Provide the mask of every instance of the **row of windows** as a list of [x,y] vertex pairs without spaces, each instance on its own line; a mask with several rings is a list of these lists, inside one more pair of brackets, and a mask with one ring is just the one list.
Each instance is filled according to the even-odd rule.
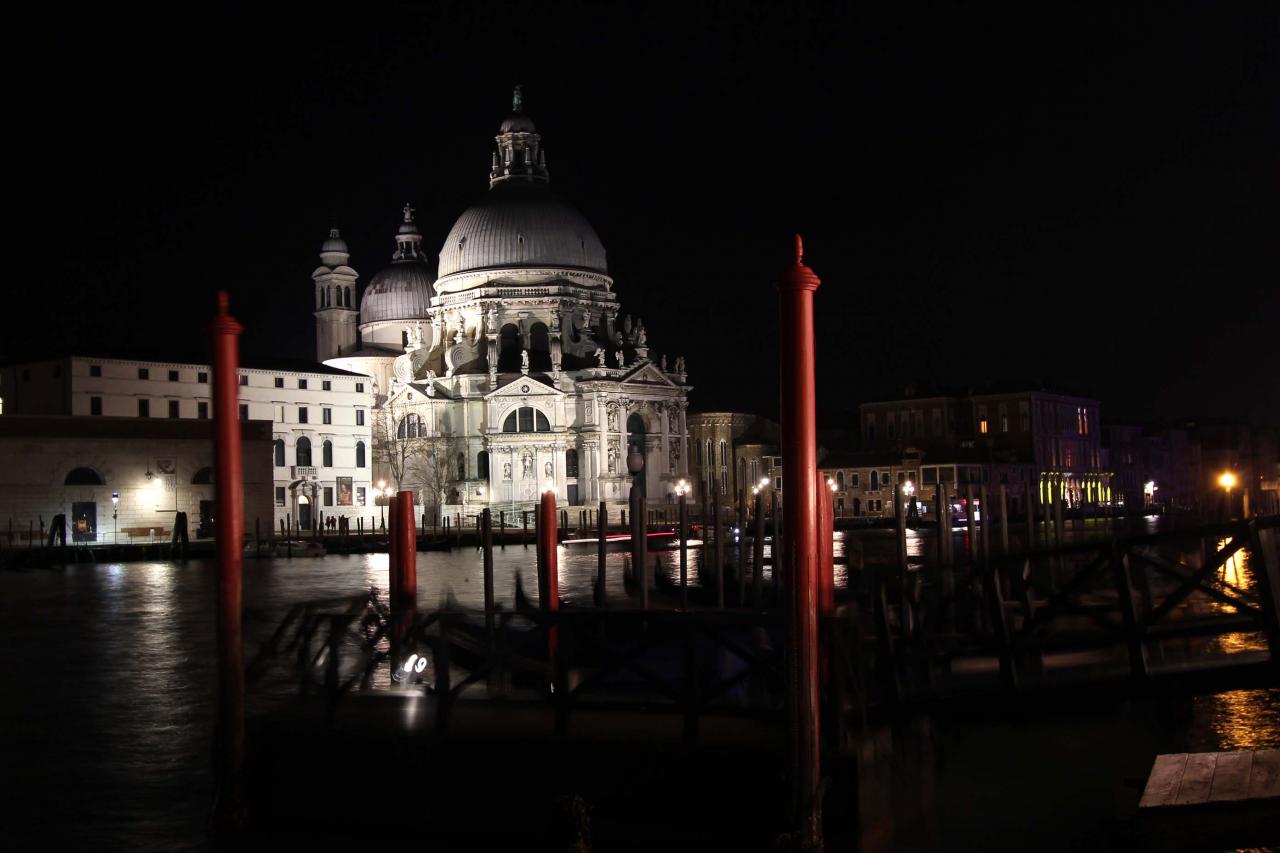
[[[354,489],[354,506],[366,506],[366,487],[357,485]],[[287,495],[287,487],[277,486],[275,490],[275,505],[279,507],[286,507]],[[323,498],[322,505],[328,507],[334,506],[334,487],[325,485],[322,489]]]
[[[150,399],[138,399],[137,404],[137,417],[148,418],[152,416]],[[103,414],[102,398],[97,396],[89,397],[90,415],[99,416]],[[181,419],[179,400],[168,400],[167,405],[167,417],[171,419]],[[197,419],[208,419],[210,410],[209,401],[197,401]],[[297,422],[303,424],[309,423],[309,412],[307,407],[298,407]],[[322,424],[332,425],[332,408],[322,408]],[[241,403],[239,407],[240,420],[248,420],[248,404]],[[365,414],[363,409],[356,409],[356,425],[364,426]],[[283,408],[280,419],[283,420]]]
[[[310,439],[304,436],[298,438],[295,443],[295,465],[301,467],[312,467],[312,447]],[[275,467],[286,467],[284,439],[275,439],[273,446],[273,459]],[[321,467],[333,467],[333,446],[331,440],[325,440],[322,445],[321,462]],[[366,467],[366,445],[362,442],[356,442],[356,467],[361,468]]]
[[[92,377],[102,377],[102,365],[90,364],[88,374]],[[150,380],[150,368],[137,368],[137,378],[141,380]],[[167,370],[167,380],[173,382],[180,382],[180,370]],[[207,371],[198,371],[196,382],[207,385],[210,376]],[[309,380],[305,378],[298,378],[297,383],[298,390],[309,390]],[[283,389],[285,385],[285,377],[274,377],[274,387]],[[332,380],[321,380],[321,390],[332,391]],[[242,373],[239,377],[239,386],[249,386],[249,376]],[[356,393],[364,393],[364,383],[356,383]],[[29,378],[29,371],[23,370],[24,380]],[[55,379],[59,374],[59,368],[55,368]]]
[[344,307],[348,308],[352,307],[351,287],[325,287],[320,290],[320,308],[333,307],[333,299],[336,290],[337,302],[337,307]]

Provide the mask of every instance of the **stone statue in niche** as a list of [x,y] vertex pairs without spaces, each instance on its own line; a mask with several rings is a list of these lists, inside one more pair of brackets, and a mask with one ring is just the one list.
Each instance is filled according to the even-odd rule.
[[641,320],[638,326],[636,337],[637,346],[644,347],[647,345],[647,333]]
[[533,476],[533,455],[527,450],[522,453],[522,474],[523,478],[529,478]]
[[617,366],[620,369],[625,367],[625,356],[623,350],[620,348],[615,351],[615,358]]
[[551,461],[547,461],[544,466],[545,475],[548,479],[552,479],[554,476],[553,465]]
[[523,349],[521,357],[521,374],[528,375],[530,368],[530,358],[528,349]]
[[678,374],[686,374],[686,369],[685,360],[683,356],[678,356],[675,361],[675,372]]
[[509,462],[505,462],[503,469],[503,476],[504,480],[510,481],[512,478],[512,464]]
[[608,411],[608,430],[615,433],[618,429],[618,413],[616,405],[610,404]]
[[617,463],[617,447],[612,442],[608,448],[608,473],[616,473]]
[[677,409],[673,408],[668,412],[669,428],[669,432],[674,434],[679,432],[679,413]]
[[668,372],[667,359],[665,354],[660,357],[660,371],[664,374]]
[[677,473],[679,457],[679,452],[677,448],[671,447],[669,453],[669,471],[672,473]]
[[598,361],[598,366],[602,368],[606,367],[606,357],[607,355],[605,349],[601,348],[597,348],[595,351],[595,355]]

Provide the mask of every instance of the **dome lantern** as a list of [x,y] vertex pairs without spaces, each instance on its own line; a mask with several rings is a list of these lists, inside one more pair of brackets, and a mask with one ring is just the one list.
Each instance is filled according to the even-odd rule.
[[523,87],[517,84],[514,88],[512,111],[502,123],[499,134],[495,137],[496,147],[491,168],[490,183],[491,188],[503,182],[516,181],[545,184],[549,182],[545,153],[541,145],[541,137],[532,121],[523,112]]
[[361,296],[360,305],[360,322],[362,328],[374,323],[407,320],[421,320],[427,318],[435,279],[420,248],[422,237],[413,218],[414,210],[407,202],[403,209],[403,218],[395,238],[396,246],[391,265],[375,274]]

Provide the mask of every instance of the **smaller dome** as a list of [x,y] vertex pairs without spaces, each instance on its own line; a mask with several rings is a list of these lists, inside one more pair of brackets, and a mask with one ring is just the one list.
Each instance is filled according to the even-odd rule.
[[360,302],[360,324],[402,320],[419,320],[427,318],[433,286],[435,279],[426,263],[420,260],[404,260],[395,262],[375,275],[365,289]]
[[322,254],[333,253],[342,253],[349,254],[349,247],[345,240],[341,238],[340,233],[338,228],[330,228],[328,238],[324,241],[320,250]]
[[512,112],[503,122],[500,127],[500,133],[536,133],[536,127],[529,117],[521,112]]

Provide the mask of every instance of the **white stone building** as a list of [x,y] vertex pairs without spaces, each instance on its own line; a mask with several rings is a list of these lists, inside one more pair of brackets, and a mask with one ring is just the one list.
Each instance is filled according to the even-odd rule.
[[[212,432],[212,421],[124,417],[23,416],[9,414],[0,421],[0,547],[39,547],[56,515],[65,515],[67,543],[104,544],[170,541],[177,512],[187,513],[189,537],[211,536],[216,530]],[[242,431],[245,530],[250,533],[271,523],[271,423],[250,420]]]
[[650,502],[669,500],[674,482],[688,473],[686,409],[689,388],[683,359],[652,354],[642,321],[623,316],[600,239],[582,214],[552,193],[542,138],[523,111],[518,88],[513,109],[496,136],[487,194],[458,218],[439,251],[438,276],[433,273],[410,207],[406,205],[391,264],[371,279],[354,311],[351,299],[356,278],[347,246],[335,228],[321,247],[321,265],[313,274],[318,357],[332,367],[370,376],[376,398],[374,418],[375,477],[417,492],[419,504],[470,515],[485,506],[510,509],[530,506],[546,489],[554,489],[560,504],[577,505],[626,501],[631,483],[627,462],[630,447],[638,448],[645,463],[640,478]]
[[[283,520],[307,530],[321,517],[367,515],[372,504],[372,391],[368,377],[324,365],[280,361],[256,363],[240,367],[239,404],[242,421],[271,421],[273,480],[269,493],[274,515],[261,521],[278,527]],[[202,420],[211,418],[210,367],[191,361],[167,361],[81,356],[70,356],[59,359],[11,365],[0,371],[0,393],[10,414],[177,420]]]

